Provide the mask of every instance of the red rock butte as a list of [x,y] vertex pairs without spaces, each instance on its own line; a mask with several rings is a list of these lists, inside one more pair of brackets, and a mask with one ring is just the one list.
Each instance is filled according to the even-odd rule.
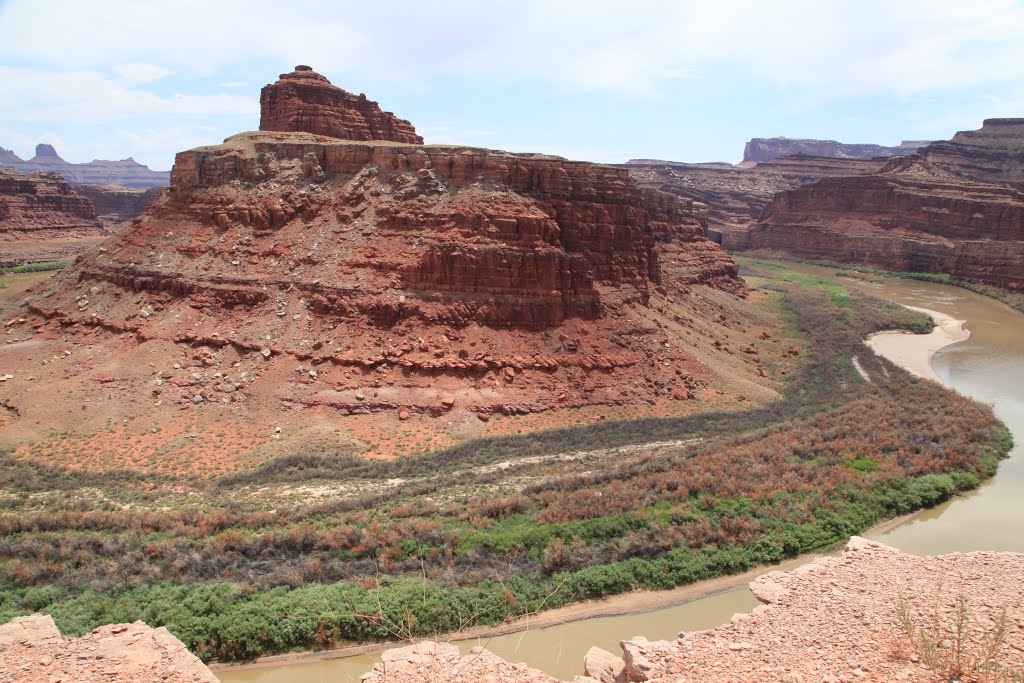
[[411,123],[381,109],[377,102],[368,100],[364,94],[354,95],[332,84],[327,78],[304,65],[298,65],[293,72],[281,75],[276,83],[265,86],[261,92],[261,131],[294,132],[305,132],[341,139],[360,141],[388,141],[412,144],[423,144],[423,138],[417,134]]
[[[456,412],[486,423],[493,414],[519,415],[575,407],[718,399],[720,389],[742,386],[743,396],[774,397],[776,385],[751,354],[730,354],[706,365],[701,360],[724,343],[750,347],[765,324],[760,312],[744,300],[746,290],[735,263],[707,237],[702,205],[637,185],[625,169],[550,156],[380,140],[344,140],[302,131],[238,133],[221,144],[178,153],[169,189],[126,229],[27,296],[13,313],[12,334],[36,324],[44,335],[116,349],[120,363],[103,376],[123,379],[126,402],[151,389],[153,369],[161,373],[151,399],[154,412],[179,403],[187,410],[229,413],[244,402],[247,416],[305,409],[341,416],[389,412],[403,419]],[[9,395],[27,421],[37,411],[48,410],[50,423],[104,419],[86,400],[91,384],[83,374],[72,387],[62,375],[44,376],[33,367],[33,384]],[[312,102],[314,92],[349,97],[309,70],[264,91],[264,126],[295,83]],[[58,416],[39,389],[51,382],[64,394],[83,398]]]

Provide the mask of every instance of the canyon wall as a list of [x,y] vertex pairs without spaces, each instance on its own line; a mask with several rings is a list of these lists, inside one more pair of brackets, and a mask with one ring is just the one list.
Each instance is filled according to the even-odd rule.
[[[757,352],[772,317],[743,300],[748,292],[734,261],[706,236],[707,219],[699,203],[637,185],[626,169],[543,155],[381,140],[345,140],[303,130],[311,120],[344,129],[351,117],[331,97],[305,99],[303,117],[282,119],[288,130],[249,132],[176,155],[170,188],[128,227],[23,298],[9,334],[29,329],[113,353],[124,362],[116,368],[133,406],[143,395],[154,412],[181,409],[211,416],[244,408],[247,419],[278,420],[280,411],[337,418],[381,413],[399,421],[441,417],[461,434],[481,432],[492,416],[540,413],[591,406],[652,406],[660,411],[689,411],[683,402],[773,398],[780,384],[763,369]],[[24,417],[52,408],[36,399],[45,380],[33,369],[33,390],[12,395]],[[106,419],[85,400],[64,418],[78,423]],[[95,384],[54,377],[64,394],[89,396]],[[337,94],[319,75],[302,69],[292,81]]]
[[29,261],[61,260],[72,257],[108,234],[101,226],[91,201],[70,187],[59,174],[51,173],[22,174],[15,171],[0,169],[0,262],[0,266],[10,266]]
[[673,194],[706,205],[709,222],[709,235],[718,242],[722,241],[722,233],[746,229],[753,225],[764,208],[777,193],[827,177],[861,174],[880,170],[886,164],[884,160],[841,159],[796,155],[750,166],[737,166],[723,163],[691,164],[653,160],[630,160],[625,166],[636,181],[642,186]]
[[[138,339],[174,341],[272,360],[281,357],[317,367],[313,381],[294,382],[287,373],[246,393],[252,400],[318,406],[345,414],[395,410],[433,415],[448,412],[454,403],[485,421],[494,412],[513,414],[597,404],[621,405],[660,397],[682,401],[702,395],[712,375],[693,358],[686,334],[709,326],[747,292],[734,262],[705,235],[706,218],[693,202],[637,186],[625,169],[543,156],[458,147],[344,141],[302,132],[261,132],[236,135],[223,144],[179,153],[172,174],[172,186],[131,226],[57,278],[50,296],[30,298],[29,311],[63,329],[103,328],[134,334]],[[751,356],[735,359],[737,373],[753,383],[770,383]],[[190,403],[196,397],[187,390],[161,396]]]
[[944,273],[962,279],[1010,289],[1024,289],[1024,159],[1024,119],[989,119],[981,130],[958,133],[951,141],[930,144],[915,154],[893,159],[876,173],[825,179],[778,194],[764,209],[756,224],[747,231],[729,233],[722,242],[726,248],[766,250],[809,259],[858,263],[890,270]]
[[116,186],[107,186],[83,184],[75,187],[79,193],[92,201],[97,217],[108,231],[117,232],[143,213],[167,188],[158,186],[145,189],[133,189]]

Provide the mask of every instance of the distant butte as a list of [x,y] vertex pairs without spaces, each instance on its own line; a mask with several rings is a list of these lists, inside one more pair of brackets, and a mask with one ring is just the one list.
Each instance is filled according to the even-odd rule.
[[293,72],[281,75],[276,83],[265,86],[261,92],[261,131],[292,132],[305,132],[341,139],[359,141],[387,141],[412,144],[423,144],[423,138],[417,134],[411,123],[388,112],[382,111],[377,102],[368,100],[364,94],[355,95],[333,85],[327,78],[304,65],[298,65]]
[[51,144],[37,144],[34,158],[27,160],[22,159],[11,151],[0,147],[0,168],[8,168],[27,174],[43,172],[60,174],[71,185],[89,184],[136,189],[145,189],[153,187],[166,187],[169,183],[170,172],[166,171],[154,171],[130,158],[118,161],[97,159],[87,163],[71,163],[61,158]]

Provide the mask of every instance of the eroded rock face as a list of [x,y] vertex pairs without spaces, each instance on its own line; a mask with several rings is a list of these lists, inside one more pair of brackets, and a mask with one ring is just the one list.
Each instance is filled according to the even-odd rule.
[[799,139],[777,137],[773,138],[753,138],[745,144],[743,162],[766,162],[782,157],[800,154],[819,157],[854,159],[864,159],[883,158],[909,154],[930,143],[926,141],[903,141],[900,145],[891,147],[874,144],[857,144],[841,143],[833,140]]
[[[406,416],[464,411],[483,420],[494,413],[521,414],[588,405],[622,405],[641,400],[688,400],[702,395],[711,377],[687,350],[694,342],[684,337],[693,317],[709,322],[738,306],[745,289],[734,262],[705,235],[705,219],[694,203],[635,185],[625,169],[547,157],[467,148],[342,141],[305,133],[243,133],[221,144],[178,154],[171,186],[130,229],[55,279],[49,291],[28,297],[27,309],[60,330],[104,330],[134,335],[141,342],[158,340],[209,348],[211,357],[257,355],[261,366],[280,358],[315,370],[316,379],[299,383],[284,369],[279,380],[223,395],[212,392],[202,400],[232,403],[249,397],[352,414],[392,411]],[[160,398],[193,403],[196,392],[164,392]],[[756,383],[765,382],[753,364],[743,362],[739,371]]]
[[755,223],[763,210],[777,193],[819,180],[825,177],[855,175],[879,171],[885,164],[884,160],[839,159],[799,154],[749,166],[739,166],[722,163],[691,164],[653,160],[632,160],[625,165],[639,184],[707,205],[710,237],[721,244],[722,234],[747,229]]
[[[1024,663],[1024,614],[1019,599],[1024,587],[1024,554],[987,552],[924,557],[911,556],[882,544],[855,537],[850,540],[841,557],[822,557],[792,571],[767,573],[751,583],[751,591],[764,603],[749,614],[735,615],[729,624],[711,630],[681,633],[676,640],[652,642],[642,636],[622,642],[623,658],[592,648],[584,665],[588,677],[576,677],[576,681],[678,682],[775,681],[790,683],[801,681],[931,682],[939,679],[939,673],[923,664],[901,625],[898,602],[901,598],[911,619],[927,629],[938,623],[938,641],[951,634],[961,598],[970,614],[970,626],[963,645],[965,658],[984,655],[995,623],[1005,606],[1007,621],[1005,640],[995,655],[997,665],[1019,669]],[[439,683],[483,679],[463,676],[472,656],[459,659],[454,647],[423,642],[414,648],[387,651],[364,681],[430,680]],[[479,672],[509,683],[552,680],[535,671],[516,667],[483,650]],[[411,678],[413,665],[430,672],[430,678]]]
[[164,187],[153,187],[145,189],[133,189],[108,185],[80,185],[75,188],[79,193],[91,200],[95,209],[97,217],[108,231],[116,232],[124,228],[126,224],[138,217],[168,188]]
[[72,257],[108,234],[100,225],[91,201],[70,187],[61,176],[55,173],[22,174],[15,171],[0,169],[0,265],[12,265],[25,261],[55,260]]
[[728,248],[772,250],[803,258],[859,263],[891,270],[947,273],[953,277],[1013,289],[1024,289],[1024,119],[988,119],[981,130],[959,133],[950,141],[931,144],[914,155],[894,159],[876,173],[842,178],[828,178],[776,195],[749,232],[728,234],[723,244]]
[[166,681],[170,683],[217,683],[217,679],[199,659],[187,651],[182,643],[164,628],[153,629],[142,622],[103,626],[80,638],[61,637],[51,617],[37,614],[27,617],[16,618],[0,627],[0,678],[13,683],[33,683],[52,680],[75,681],[79,683],[135,683],[141,681]]
[[357,96],[331,84],[328,79],[307,66],[299,65],[293,72],[281,75],[276,83],[265,86],[261,93],[261,112],[260,131],[303,132],[349,140],[365,141],[380,140],[422,145],[423,140],[416,132],[411,123],[382,110],[376,102],[369,100],[362,94]]
[[53,146],[48,144],[39,144],[36,148],[36,154],[32,159],[24,160],[11,152],[0,147],[0,168],[9,168],[26,174],[43,172],[58,173],[69,183],[75,185],[83,184],[110,185],[126,188],[142,189],[159,186],[167,187],[170,173],[166,171],[154,171],[130,158],[123,160],[95,160],[91,162],[79,164],[69,163],[59,156]]

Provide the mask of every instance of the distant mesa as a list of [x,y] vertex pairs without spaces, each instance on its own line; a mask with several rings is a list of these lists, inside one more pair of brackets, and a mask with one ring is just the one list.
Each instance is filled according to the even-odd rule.
[[891,159],[883,168],[868,174],[831,177],[777,194],[748,231],[726,234],[723,244],[729,248],[767,250],[815,260],[850,261],[888,270],[946,273],[953,277],[1014,290],[1024,290],[1024,119],[988,119],[979,130],[959,132],[951,140],[935,142],[910,155]]
[[360,141],[387,141],[412,144],[423,144],[423,138],[417,134],[411,123],[381,109],[377,102],[368,100],[364,94],[355,95],[335,86],[325,77],[305,65],[298,65],[292,73],[281,74],[278,81],[262,88],[260,131],[303,132],[341,139]]
[[27,174],[43,172],[55,172],[61,174],[67,182],[73,185],[88,184],[140,189],[168,186],[170,181],[170,171],[154,171],[130,158],[118,161],[108,160],[95,160],[91,162],[79,164],[70,163],[61,158],[53,146],[49,144],[41,143],[36,146],[35,155],[32,159],[23,160],[11,151],[0,147],[0,168],[8,168]]
[[783,137],[773,138],[753,138],[745,144],[743,159],[743,163],[771,161],[781,157],[802,154],[818,157],[853,159],[862,159],[885,158],[912,153],[921,147],[927,145],[930,141],[904,141],[898,146],[887,147],[875,144],[854,144],[842,143],[832,140],[804,139],[795,139]]

